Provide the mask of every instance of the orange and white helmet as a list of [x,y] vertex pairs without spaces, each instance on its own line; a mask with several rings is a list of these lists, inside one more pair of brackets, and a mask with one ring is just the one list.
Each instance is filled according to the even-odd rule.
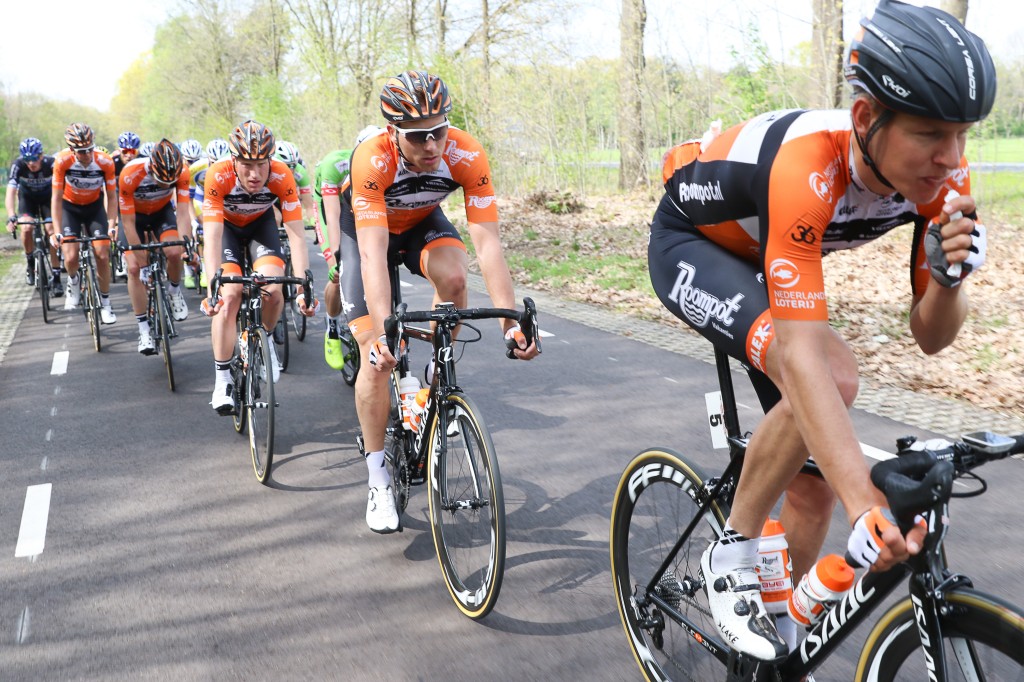
[[76,151],[87,151],[94,148],[94,134],[91,128],[87,124],[81,123],[72,123],[65,129],[65,141],[70,149]]
[[232,157],[249,160],[267,160],[272,158],[276,146],[274,135],[270,129],[262,124],[250,119],[238,125],[229,136],[228,142]]
[[382,115],[391,122],[412,121],[450,113],[452,107],[452,101],[445,83],[438,77],[423,71],[408,71],[390,78],[386,81],[380,96]]

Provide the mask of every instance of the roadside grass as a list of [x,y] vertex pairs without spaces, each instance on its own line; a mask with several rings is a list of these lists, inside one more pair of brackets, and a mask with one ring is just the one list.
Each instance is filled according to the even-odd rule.
[[1024,138],[972,138],[968,141],[966,154],[969,160],[974,161],[993,163],[1024,163]]
[[7,276],[8,274],[15,265],[20,262],[24,263],[24,256],[18,251],[4,251],[0,253],[0,280]]

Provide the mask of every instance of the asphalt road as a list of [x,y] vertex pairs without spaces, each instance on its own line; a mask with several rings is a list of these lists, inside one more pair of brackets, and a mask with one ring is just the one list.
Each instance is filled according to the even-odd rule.
[[[0,680],[639,680],[615,610],[608,567],[608,523],[613,489],[628,459],[649,445],[671,445],[713,471],[725,456],[712,450],[705,425],[703,393],[716,387],[713,366],[540,311],[545,353],[531,364],[504,359],[497,322],[482,323],[483,342],[467,346],[459,367],[459,381],[487,417],[499,458],[507,506],[508,554],[503,590],[494,612],[479,623],[463,617],[451,602],[442,582],[426,520],[426,495],[415,491],[403,533],[379,537],[365,527],[366,471],[353,441],[357,431],[352,390],[322,362],[322,324],[315,324],[303,344],[292,339],[291,365],[278,386],[278,453],[270,487],[260,485],[252,474],[247,445],[207,404],[214,379],[207,320],[198,313],[198,298],[173,347],[178,390],[168,392],[160,357],[141,357],[123,283],[113,290],[118,323],[104,328],[104,350],[94,352],[83,315],[60,310],[45,325],[33,299],[0,368]],[[1022,462],[1013,459],[988,466],[989,494],[954,504],[949,558],[983,589],[1024,604],[1019,558],[1024,512],[1016,502],[1024,481]],[[856,410],[853,416],[862,442],[888,449],[898,435],[928,433]],[[848,680],[859,642],[851,641],[816,679]],[[406,275],[408,301],[425,306],[428,286]],[[837,515],[826,550],[840,550],[847,534]],[[68,352],[67,373],[51,374],[55,353]],[[756,410],[741,410],[745,428],[754,428]],[[756,405],[740,379],[740,403]],[[425,362],[427,351],[413,346],[413,357]]]

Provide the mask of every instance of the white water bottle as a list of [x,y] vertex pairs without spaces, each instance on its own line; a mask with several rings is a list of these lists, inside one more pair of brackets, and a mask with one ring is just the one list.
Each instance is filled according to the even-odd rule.
[[793,591],[792,578],[792,566],[784,530],[780,522],[769,518],[764,524],[759,543],[756,571],[760,579],[762,599],[767,612],[773,614],[785,614]]
[[854,584],[855,574],[844,558],[836,554],[831,554],[820,559],[800,581],[788,603],[788,611],[790,618],[806,628],[813,627],[832,606],[841,599]]
[[399,382],[399,391],[404,429],[411,431],[415,430],[413,421],[414,415],[414,407],[416,395],[420,388],[420,383],[417,377],[411,376],[402,377]]

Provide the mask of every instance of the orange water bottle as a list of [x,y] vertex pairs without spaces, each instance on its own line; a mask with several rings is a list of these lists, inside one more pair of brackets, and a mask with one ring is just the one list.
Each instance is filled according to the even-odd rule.
[[413,416],[413,408],[415,401],[415,397],[420,388],[419,380],[413,376],[400,377],[398,388],[403,420],[403,426],[405,430],[414,431]]
[[760,580],[762,600],[768,613],[775,614],[785,614],[793,591],[791,561],[788,550],[788,545],[783,527],[779,521],[769,518],[764,524],[760,538],[756,569]]
[[855,576],[853,569],[848,565],[844,558],[836,554],[831,554],[820,559],[802,579],[794,590],[788,604],[789,617],[806,628],[814,626],[830,608],[844,596],[854,584]]

